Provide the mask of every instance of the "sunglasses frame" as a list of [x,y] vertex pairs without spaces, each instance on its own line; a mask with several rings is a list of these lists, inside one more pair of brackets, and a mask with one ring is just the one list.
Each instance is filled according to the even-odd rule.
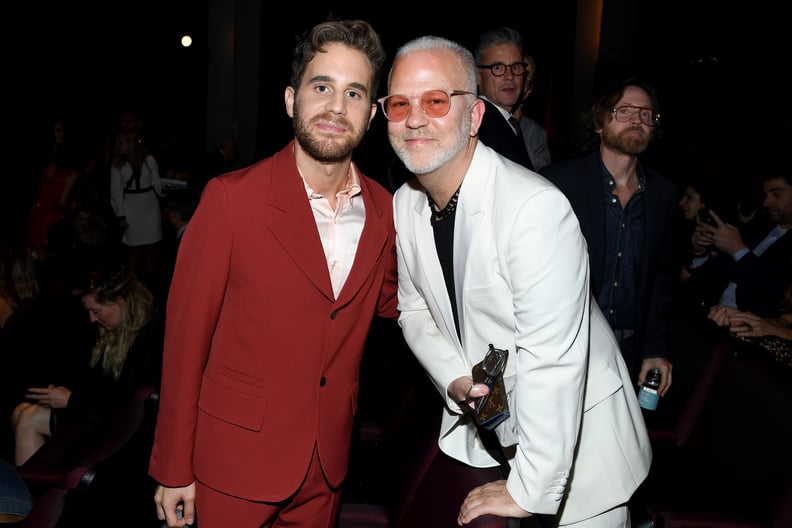
[[[449,91],[440,89],[426,90],[418,96],[419,106],[424,113],[429,117],[438,118],[444,117],[449,113],[451,106],[451,98],[458,95],[475,95],[475,92],[463,90],[457,90]],[[378,99],[384,115],[388,121],[395,122],[400,122],[406,120],[412,110],[412,99],[416,99],[416,97],[410,97],[400,94],[391,94]],[[431,115],[426,109],[423,102],[426,95],[435,92],[440,92],[445,94],[448,98],[448,105],[445,113],[438,115]],[[408,102],[407,110],[404,116],[399,119],[391,118],[388,113],[386,105],[387,101],[394,97],[402,97]]]

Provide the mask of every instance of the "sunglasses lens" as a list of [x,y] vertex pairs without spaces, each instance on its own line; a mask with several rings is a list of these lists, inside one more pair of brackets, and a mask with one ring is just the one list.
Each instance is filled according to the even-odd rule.
[[[470,92],[456,91],[450,94],[442,90],[431,90],[421,94],[419,101],[420,107],[427,116],[435,118],[442,117],[448,114],[450,107],[450,96],[457,95]],[[399,122],[405,120],[409,114],[411,106],[410,98],[402,95],[390,95],[381,100],[383,110],[386,116],[390,121]]]
[[400,95],[393,95],[386,98],[383,103],[383,111],[390,120],[396,121],[400,121],[405,119],[409,113],[410,103],[408,98]]
[[485,373],[486,374],[491,377],[498,377],[503,371],[506,358],[505,351],[500,349],[496,349],[493,347],[486,354],[482,364],[482,368]]
[[439,90],[430,90],[421,95],[421,106],[428,116],[433,117],[443,117],[448,113],[450,106],[450,100],[448,95],[446,92]]

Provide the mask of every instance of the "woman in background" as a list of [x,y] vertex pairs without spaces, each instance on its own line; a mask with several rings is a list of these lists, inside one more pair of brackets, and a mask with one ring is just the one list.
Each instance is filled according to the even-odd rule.
[[161,180],[156,159],[148,153],[139,137],[135,134],[122,132],[117,135],[111,166],[111,180],[110,184],[111,204],[122,233],[121,242],[129,251],[129,268],[145,281],[153,276],[157,244],[162,238],[162,217],[159,199],[162,195]]
[[35,199],[29,214],[27,224],[26,243],[28,251],[37,259],[42,259],[46,256],[49,230],[57,223],[62,220],[70,208],[70,196],[73,188],[78,178],[77,162],[72,149],[65,139],[65,123],[61,120],[56,120],[53,124],[53,143],[50,155],[42,170],[37,186]]
[[729,306],[719,305],[713,306],[707,316],[719,326],[726,328],[733,337],[754,345],[767,352],[774,361],[792,370],[792,280],[790,280],[785,291],[785,296],[782,306],[782,314],[777,318],[767,318]]
[[138,388],[146,386],[159,387],[159,377],[163,339],[163,326],[149,290],[129,271],[110,273],[92,272],[74,292],[88,313],[91,322],[97,325],[96,338],[87,367],[66,386],[31,387],[27,392],[27,400],[13,408],[11,420],[15,442],[14,456],[16,465],[22,465],[51,437],[64,429],[102,423],[111,417],[131,399]]

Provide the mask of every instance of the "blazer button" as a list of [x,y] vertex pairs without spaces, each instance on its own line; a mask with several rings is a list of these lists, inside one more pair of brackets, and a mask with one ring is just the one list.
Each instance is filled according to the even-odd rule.
[[326,385],[326,377],[322,376],[320,379],[320,386],[323,387]]
[[334,310],[331,314],[331,320],[334,320],[336,317],[337,313],[338,312]]

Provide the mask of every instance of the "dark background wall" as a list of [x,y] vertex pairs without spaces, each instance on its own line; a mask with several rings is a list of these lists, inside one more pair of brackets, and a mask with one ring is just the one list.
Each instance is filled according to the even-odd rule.
[[[124,3],[50,2],[18,2],[3,8],[0,36],[3,100],[2,148],[3,174],[32,170],[24,164],[49,143],[51,116],[65,113],[76,136],[104,156],[108,132],[116,127],[119,109],[130,106],[141,111],[150,140],[161,153],[163,165],[216,146],[224,136],[235,135],[240,141],[242,164],[273,153],[291,138],[291,125],[283,108],[283,90],[288,82],[290,54],[296,34],[329,16],[366,18],[377,28],[391,57],[397,46],[415,36],[430,33],[450,37],[473,48],[480,33],[497,25],[508,25],[522,31],[538,65],[537,83],[528,113],[547,125],[557,150],[568,153],[579,139],[578,114],[589,102],[593,90],[603,79],[636,71],[657,83],[664,107],[666,129],[662,144],[676,157],[713,152],[755,156],[773,152],[790,127],[786,65],[790,49],[780,8],[768,0],[761,0],[729,9],[715,0],[572,0],[512,2],[473,8],[451,3],[385,5],[350,1],[320,8],[298,2],[280,3],[276,14],[272,5],[256,0],[139,0]],[[382,148],[385,120],[377,116],[368,142]],[[194,45],[184,50],[177,40],[186,31],[193,35]]]

